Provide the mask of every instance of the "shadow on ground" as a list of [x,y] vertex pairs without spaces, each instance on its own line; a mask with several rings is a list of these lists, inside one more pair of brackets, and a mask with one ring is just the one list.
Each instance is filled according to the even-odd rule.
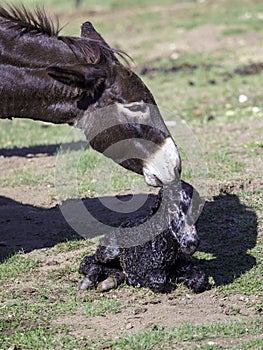
[[[131,206],[131,213],[125,213],[123,209],[134,196],[130,195],[117,196],[96,198],[73,199],[63,202],[61,206],[56,206],[52,208],[48,209],[20,203],[7,197],[0,196],[0,262],[4,260],[14,253],[20,251],[29,252],[33,250],[53,246],[60,242],[76,239],[89,238],[94,238],[111,231],[114,227],[118,226],[128,218],[148,215],[154,203],[156,196],[152,195],[137,195]],[[113,211],[104,206],[110,203],[117,204],[116,211]],[[139,203],[144,203],[139,210],[135,210]]]
[[241,204],[239,198],[234,194],[217,195],[212,202],[207,202],[197,224],[198,233],[201,239],[201,244],[199,250],[213,255],[211,260],[198,260],[208,275],[213,277],[217,286],[230,283],[235,279],[239,277],[244,273],[252,268],[256,263],[256,259],[247,252],[256,246],[258,223],[256,212],[251,209]]
[[71,151],[74,150],[78,150],[82,148],[87,148],[87,142],[80,141],[78,142],[74,142],[59,144],[40,145],[27,147],[11,148],[4,148],[0,149],[0,156],[7,157],[26,157],[28,158],[33,157],[40,154],[44,154],[48,156],[52,156],[57,154],[60,149],[61,146],[63,146],[63,152],[67,151],[67,149]]
[[[63,241],[83,238],[77,235],[71,227],[68,222],[76,226],[76,219],[78,230],[82,230],[87,238],[92,238],[106,232],[106,227],[109,231],[128,218],[148,215],[156,199],[156,195],[148,195],[145,203],[139,210],[126,214],[121,212],[121,205],[135,197],[135,205],[144,200],[144,195],[124,196],[97,198],[88,198],[84,200],[68,200],[62,204],[62,213],[59,206],[47,209],[19,203],[9,198],[0,197],[0,261],[4,260],[13,253],[22,250],[29,252],[33,250],[52,246]],[[228,284],[245,272],[251,269],[256,263],[256,259],[247,252],[256,245],[257,235],[257,216],[255,212],[242,204],[236,194],[215,196],[213,201],[207,202],[199,220],[197,227],[202,242],[199,250],[213,255],[210,260],[201,259],[196,261],[209,275],[213,277],[216,285]],[[105,203],[116,201],[120,207],[119,213],[106,208]],[[67,222],[63,215],[67,216]]]

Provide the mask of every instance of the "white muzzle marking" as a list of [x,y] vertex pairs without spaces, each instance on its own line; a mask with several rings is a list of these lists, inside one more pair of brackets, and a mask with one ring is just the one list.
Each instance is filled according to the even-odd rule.
[[144,162],[143,171],[144,176],[147,184],[151,186],[158,186],[168,184],[175,180],[181,171],[181,162],[178,150],[172,138],[171,137],[167,137],[164,142],[154,154],[148,159]]

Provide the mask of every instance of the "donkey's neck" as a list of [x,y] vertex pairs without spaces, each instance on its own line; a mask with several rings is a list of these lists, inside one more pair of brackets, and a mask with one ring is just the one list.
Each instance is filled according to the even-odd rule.
[[77,108],[77,102],[81,97],[82,93],[79,89],[64,85],[57,82],[49,77],[44,69],[37,69],[19,68],[9,65],[0,65],[0,74],[1,78],[0,85],[0,118],[26,118],[54,123],[55,124],[67,123],[72,124],[75,118],[81,115],[83,111]]

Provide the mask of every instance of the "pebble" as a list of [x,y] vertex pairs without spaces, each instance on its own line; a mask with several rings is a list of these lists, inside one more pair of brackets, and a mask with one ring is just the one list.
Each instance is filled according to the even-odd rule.
[[213,341],[209,341],[208,340],[207,345],[212,346],[213,346],[217,345],[217,343]]
[[240,103],[244,103],[248,101],[248,97],[246,95],[242,94],[239,96],[239,101]]
[[161,300],[159,299],[152,299],[154,300],[150,300],[149,303],[155,305],[156,304],[160,304],[161,302]]
[[137,308],[133,310],[133,314],[135,315],[139,314],[144,313],[147,311],[147,308]]
[[255,106],[253,107],[252,108],[252,112],[255,113],[259,113],[260,112],[260,108]]
[[235,115],[235,111],[231,110],[229,110],[226,112],[226,116],[231,116]]
[[126,330],[132,329],[133,327],[134,326],[130,323],[127,323],[125,327]]

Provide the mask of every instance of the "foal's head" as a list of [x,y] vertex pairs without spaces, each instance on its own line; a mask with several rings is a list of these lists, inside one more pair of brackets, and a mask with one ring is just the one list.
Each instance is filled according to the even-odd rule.
[[181,252],[187,255],[192,255],[197,250],[199,243],[199,239],[195,224],[201,212],[203,206],[203,202],[197,191],[189,184],[183,181],[179,181],[171,185],[164,186],[160,193],[161,199],[166,208],[169,228],[170,233],[178,243],[179,249]]

